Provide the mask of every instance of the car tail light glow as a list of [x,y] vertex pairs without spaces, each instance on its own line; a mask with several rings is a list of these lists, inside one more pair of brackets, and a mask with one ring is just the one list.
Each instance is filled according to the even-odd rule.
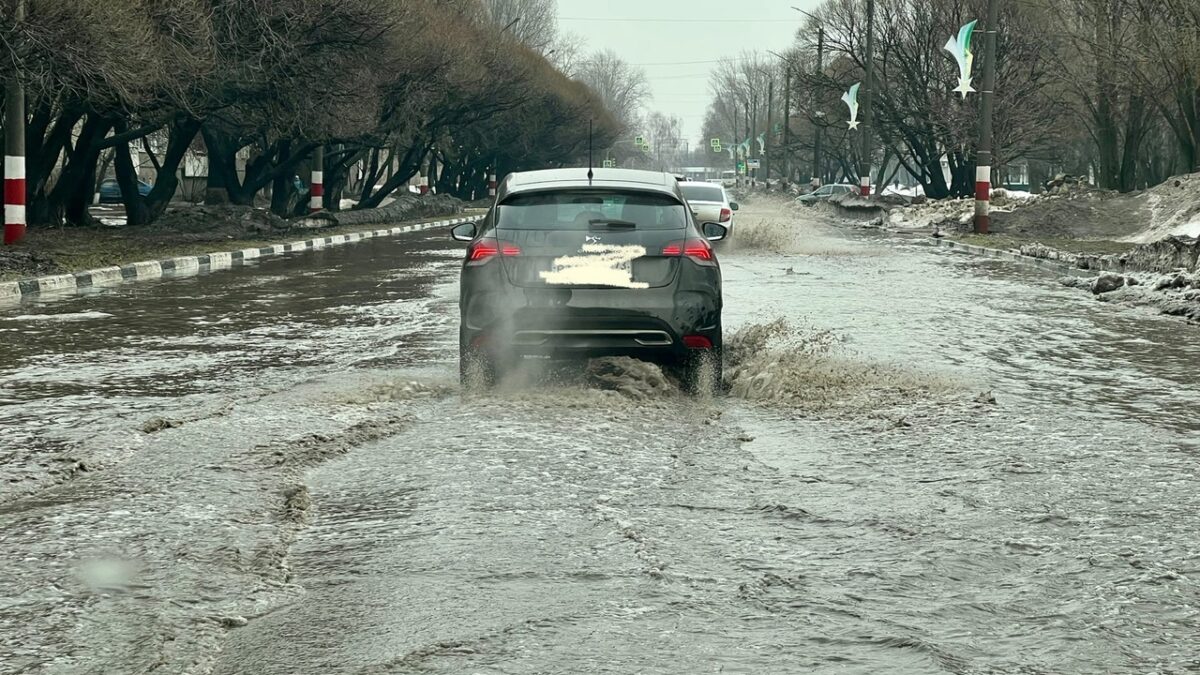
[[731,221],[732,216],[732,210],[728,208],[722,208],[721,210],[719,219],[722,223]]
[[522,250],[515,244],[504,242],[500,242],[492,238],[484,238],[472,243],[467,249],[467,259],[469,263],[482,264],[499,255],[510,257],[519,256]]
[[684,336],[682,340],[685,347],[689,349],[713,349],[713,344],[709,338],[699,335],[687,335],[689,336]]
[[707,240],[701,239],[689,239],[686,243],[684,250],[684,255],[697,260],[710,262],[714,260],[714,253],[711,245]]
[[712,246],[707,240],[700,238],[691,238],[685,241],[673,242],[666,245],[661,252],[663,256],[672,257],[685,256],[700,264],[708,266],[716,266],[716,260]]
[[495,240],[485,239],[481,239],[471,244],[467,253],[468,260],[472,262],[483,262],[499,254],[499,249]]

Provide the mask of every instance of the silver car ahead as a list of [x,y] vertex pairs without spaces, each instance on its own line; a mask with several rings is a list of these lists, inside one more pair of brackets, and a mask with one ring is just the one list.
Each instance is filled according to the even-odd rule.
[[688,203],[697,222],[715,222],[725,226],[728,233],[726,238],[732,237],[734,230],[733,213],[738,210],[738,203],[730,201],[724,186],[703,182],[680,182],[680,187],[683,194]]

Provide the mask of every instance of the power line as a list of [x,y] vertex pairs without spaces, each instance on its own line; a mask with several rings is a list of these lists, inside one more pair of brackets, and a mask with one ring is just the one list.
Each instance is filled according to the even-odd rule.
[[557,17],[561,21],[609,22],[656,23],[767,23],[794,22],[794,18],[762,19],[699,19],[665,18],[656,19],[640,18],[622,18],[580,17]]

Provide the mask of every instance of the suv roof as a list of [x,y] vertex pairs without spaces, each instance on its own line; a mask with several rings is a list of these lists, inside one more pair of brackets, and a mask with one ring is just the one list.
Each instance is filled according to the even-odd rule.
[[633,189],[658,192],[674,196],[682,201],[682,197],[676,177],[669,173],[623,169],[593,169],[593,179],[588,181],[588,168],[569,168],[510,173],[498,188],[497,200],[501,201],[511,194],[537,190],[588,187],[616,189]]

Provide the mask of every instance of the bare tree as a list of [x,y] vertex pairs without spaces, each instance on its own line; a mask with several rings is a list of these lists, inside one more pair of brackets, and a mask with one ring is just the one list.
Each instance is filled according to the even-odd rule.
[[580,62],[576,77],[587,85],[599,96],[605,107],[615,113],[625,133],[632,131],[639,120],[643,107],[650,98],[650,91],[644,70],[631,66],[612,50],[605,50],[594,53],[587,60]]
[[486,18],[491,22],[537,53],[545,55],[556,45],[557,31],[557,0],[482,0],[482,7]]

